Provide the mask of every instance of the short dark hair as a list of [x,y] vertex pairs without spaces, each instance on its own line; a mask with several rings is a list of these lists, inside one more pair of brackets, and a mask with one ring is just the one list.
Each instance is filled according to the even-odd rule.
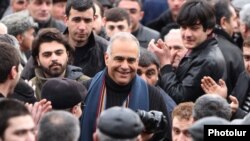
[[70,13],[71,8],[76,9],[74,10],[80,11],[82,12],[87,10],[91,8],[93,8],[94,13],[93,17],[95,15],[95,11],[96,11],[92,0],[67,0],[66,9],[65,8],[65,13],[67,17],[71,14]]
[[230,16],[231,18],[232,14],[229,8],[231,6],[233,7],[229,0],[220,0],[216,2],[214,6],[215,9],[216,21],[217,24],[220,25],[220,21],[222,17],[225,17],[227,21],[230,21]]
[[43,43],[55,41],[59,43],[63,44],[66,49],[66,50],[69,54],[69,59],[72,55],[73,49],[70,45],[65,37],[58,29],[54,28],[42,28],[38,33],[36,37],[33,41],[32,46],[32,57],[34,58],[34,62],[36,66],[37,65],[37,61],[36,58],[39,54],[40,49],[40,45]]
[[[99,7],[100,11],[100,14],[103,18],[104,12],[104,8],[102,4],[97,0],[93,0],[93,3],[97,5]],[[96,14],[96,10],[95,8],[95,12]]]
[[156,65],[158,70],[160,67],[160,62],[154,53],[151,52],[144,48],[141,48],[140,51],[139,66],[143,67],[147,67],[152,64]]
[[106,17],[106,21],[118,22],[121,21],[126,20],[129,26],[131,24],[130,17],[129,13],[124,9],[122,8],[116,7],[114,8],[108,9],[104,14],[105,19]]
[[5,99],[0,99],[0,122],[0,138],[2,138],[3,140],[4,133],[7,128],[8,128],[9,124],[9,120],[14,117],[29,115],[30,115],[30,113],[23,103],[17,100],[13,99],[3,98]]
[[183,4],[183,5],[177,17],[177,23],[181,26],[192,26],[197,24],[197,22],[201,22],[200,23],[203,27],[205,32],[208,29],[213,29],[215,25],[215,11],[213,6],[204,0],[190,0]]
[[10,44],[4,42],[0,42],[0,61],[1,59],[0,68],[0,83],[4,83],[6,81],[9,74],[13,66],[16,66],[17,71],[18,71],[18,67],[20,63],[20,57],[18,52],[16,48]]

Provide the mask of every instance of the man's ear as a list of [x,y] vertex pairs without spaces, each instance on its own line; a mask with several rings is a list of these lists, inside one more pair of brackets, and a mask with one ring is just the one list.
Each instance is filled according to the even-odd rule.
[[109,56],[105,51],[105,56],[104,56],[106,67],[108,64]]
[[18,70],[17,66],[12,66],[11,70],[9,74],[9,78],[11,79],[15,79],[16,78],[18,74]]
[[72,113],[75,117],[77,114],[77,105],[74,106],[74,107],[70,109],[70,113]]
[[220,26],[224,29],[228,28],[226,26],[227,23],[228,25],[228,22],[226,18],[226,17],[223,16],[220,20]]
[[142,20],[144,16],[144,11],[140,11],[140,20]]
[[206,29],[206,34],[209,35],[212,33],[213,29]]
[[41,65],[39,59],[38,55],[36,58],[36,60],[39,67]]
[[63,20],[65,25],[68,27],[68,20],[69,20],[67,16],[65,14],[64,16],[64,20]]
[[20,45],[22,43],[24,38],[22,34],[18,34],[16,37],[16,38],[18,41]]
[[106,22],[106,17],[103,17],[102,20],[103,25],[105,26],[107,21]]

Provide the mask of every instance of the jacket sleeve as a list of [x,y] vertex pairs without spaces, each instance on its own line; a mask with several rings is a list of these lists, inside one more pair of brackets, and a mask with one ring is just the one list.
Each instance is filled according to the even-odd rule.
[[206,61],[202,61],[194,63],[186,70],[179,70],[182,71],[186,71],[184,76],[180,76],[183,77],[180,79],[173,70],[171,65],[167,65],[162,68],[161,71],[161,79],[159,84],[162,89],[169,94],[172,98],[177,104],[186,101],[195,101],[198,97],[204,93],[200,85],[202,77],[208,75],[206,76],[211,76],[216,81],[220,78],[216,78],[216,73],[220,73],[218,71],[219,68],[216,68],[213,64]]
[[234,114],[232,116],[231,120],[236,119],[241,119],[243,118],[248,114],[241,109],[241,108],[238,108]]

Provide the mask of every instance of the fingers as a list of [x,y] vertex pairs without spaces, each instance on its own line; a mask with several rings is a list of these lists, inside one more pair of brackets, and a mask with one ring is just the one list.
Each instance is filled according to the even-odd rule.
[[35,102],[34,105],[26,103],[25,105],[29,110],[36,124],[38,124],[42,116],[47,112],[52,109],[51,102],[46,100],[47,99],[43,99],[38,102]]
[[210,80],[208,76],[204,76],[201,81],[201,86],[205,93],[210,93],[210,89],[211,89],[213,85],[213,81],[212,83],[211,78]]
[[49,101],[48,101],[43,105],[42,110],[42,112],[45,113],[51,110],[52,108],[51,102]]
[[226,86],[225,81],[221,79],[219,81],[219,85],[222,86]]
[[239,104],[238,99],[234,96],[230,95],[229,98],[231,102],[235,104]]
[[205,93],[211,93],[209,91],[209,87],[206,86],[208,85],[201,84],[201,87]]
[[26,108],[28,109],[30,113],[31,113],[33,105],[28,103],[25,103]]
[[230,106],[233,113],[236,112],[239,107],[239,103],[237,98],[231,95],[230,94],[229,98],[231,101]]
[[157,46],[155,44],[155,39],[151,39],[148,45],[148,49],[151,49]]
[[210,87],[215,86],[213,85],[217,85],[217,84],[211,77],[207,76],[205,76],[204,79],[205,83]]

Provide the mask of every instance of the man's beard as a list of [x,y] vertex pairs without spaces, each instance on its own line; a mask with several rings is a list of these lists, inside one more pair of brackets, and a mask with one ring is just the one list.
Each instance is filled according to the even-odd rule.
[[[66,68],[66,64],[63,65],[56,62],[53,63],[47,68],[41,65],[39,67],[43,70],[41,71],[47,75],[47,76],[52,77],[57,77],[61,76],[64,72]],[[54,67],[56,66],[56,68],[52,68]]]

